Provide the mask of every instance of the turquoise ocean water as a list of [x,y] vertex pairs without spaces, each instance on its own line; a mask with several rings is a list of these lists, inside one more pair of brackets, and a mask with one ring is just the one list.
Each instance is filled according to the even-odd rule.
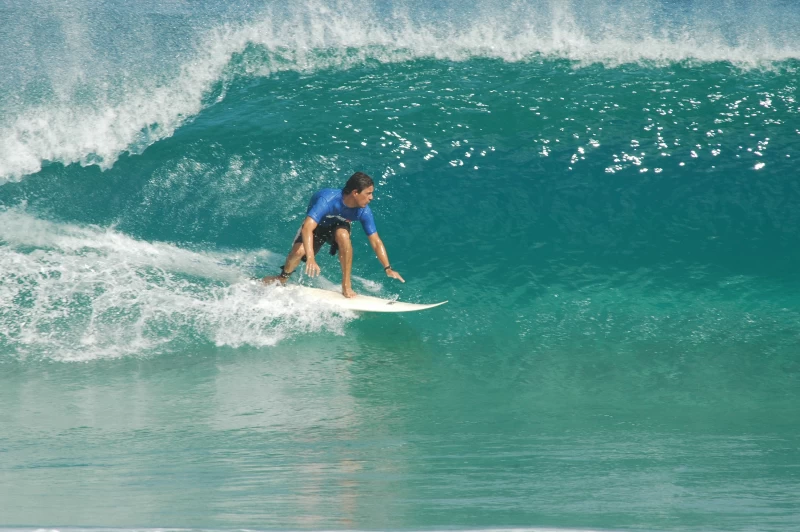
[[[800,9],[791,1],[437,1],[159,2],[5,0],[0,9],[0,529],[349,529],[768,530],[800,530],[800,56]],[[314,190],[338,186],[359,169],[375,177],[377,227],[404,285],[385,277],[361,230],[355,227],[355,290],[415,302],[450,301],[446,306],[419,314],[362,316],[320,307],[249,279],[277,272]],[[338,260],[323,255],[317,286],[336,286],[340,279]]]

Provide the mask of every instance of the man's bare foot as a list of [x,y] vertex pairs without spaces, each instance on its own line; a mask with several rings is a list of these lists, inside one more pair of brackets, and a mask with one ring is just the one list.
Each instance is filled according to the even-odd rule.
[[288,278],[279,275],[275,276],[266,276],[261,279],[262,283],[267,284],[273,284],[277,282],[282,283],[280,284],[285,285],[288,279]]
[[349,287],[343,287],[342,290],[342,294],[347,298],[352,298],[357,296],[357,294]]

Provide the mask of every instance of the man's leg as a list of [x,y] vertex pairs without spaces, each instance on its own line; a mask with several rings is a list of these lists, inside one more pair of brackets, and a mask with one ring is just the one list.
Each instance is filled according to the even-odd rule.
[[262,282],[266,284],[270,284],[277,281],[285,284],[289,277],[289,275],[293,272],[300,262],[305,253],[304,247],[302,242],[296,242],[293,246],[286,259],[283,268],[283,272],[281,275],[273,276],[267,276],[262,279]]
[[341,227],[335,231],[335,238],[338,248],[339,258],[342,270],[342,292],[345,297],[352,297],[356,295],[351,288],[351,279],[352,257],[353,253],[350,236],[350,232],[346,229]]

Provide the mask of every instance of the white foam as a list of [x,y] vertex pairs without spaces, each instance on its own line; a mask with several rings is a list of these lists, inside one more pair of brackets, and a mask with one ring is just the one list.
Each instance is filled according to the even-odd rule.
[[[209,103],[205,101],[215,83],[227,84],[229,75],[268,75],[281,70],[307,71],[331,67],[344,68],[370,60],[394,62],[420,58],[434,58],[458,61],[478,56],[517,62],[537,57],[563,58],[581,65],[601,63],[609,67],[631,62],[728,61],[743,67],[759,67],[800,57],[799,16],[780,2],[759,2],[757,6],[721,1],[694,11],[685,7],[666,13],[661,2],[641,0],[633,8],[629,3],[606,0],[476,1],[466,6],[457,2],[433,8],[422,2],[390,2],[380,8],[365,0],[310,1],[272,4],[259,13],[250,13],[250,5],[239,6],[248,13],[243,23],[224,23],[210,31],[198,25],[193,52],[177,66],[164,59],[174,52],[168,45],[159,50],[157,43],[141,53],[151,54],[138,62],[138,75],[129,80],[125,72],[107,72],[117,67],[92,46],[90,35],[103,29],[81,24],[79,15],[63,15],[64,33],[69,36],[65,53],[49,64],[54,97],[34,104],[24,93],[5,98],[0,121],[0,183],[40,171],[44,160],[111,168],[122,152],[140,153],[147,146],[170,135]],[[20,57],[33,63],[20,69],[36,69],[36,55],[20,50]],[[142,65],[149,61],[160,66],[148,78]],[[233,55],[242,54],[242,62],[231,69]],[[79,96],[88,91],[92,98]]]
[[381,292],[383,288],[382,283],[374,281],[358,276],[353,275],[352,278],[359,283],[366,290],[372,293],[377,294]]
[[[800,15],[777,2],[751,7],[720,2],[692,11],[678,8],[666,13],[662,2],[639,0],[634,7],[626,2],[591,0],[557,0],[496,2],[491,0],[476,1],[466,7],[462,2],[440,3],[433,9],[411,2],[394,2],[380,11],[374,3],[355,0],[334,2],[308,0],[292,3],[290,11],[269,10],[259,20],[243,26],[231,34],[276,53],[292,68],[314,68],[344,65],[369,59],[393,61],[425,57],[459,60],[475,57],[489,57],[512,61],[525,60],[537,55],[573,60],[583,64],[599,62],[610,65],[641,61],[671,62],[692,59],[703,61],[730,61],[744,66],[800,58],[800,44],[793,22],[800,22]],[[327,51],[324,58],[318,55],[319,50]]]
[[4,351],[20,357],[44,357],[64,361],[81,361],[133,355],[147,355],[176,349],[175,345],[208,343],[220,346],[269,346],[294,335],[320,331],[342,334],[344,324],[354,316],[318,308],[279,289],[248,280],[248,267],[258,261],[271,260],[271,253],[218,253],[189,251],[170,244],[142,242],[110,229],[59,224],[38,219],[19,209],[0,211],[0,337],[5,339]]
[[167,84],[149,80],[138,80],[128,87],[121,102],[99,90],[100,96],[90,103],[77,102],[70,99],[26,107],[9,122],[0,128],[0,177],[13,180],[40,170],[44,161],[58,161],[66,164],[97,165],[103,169],[111,168],[123,151],[139,153],[154,142],[170,135],[189,118],[200,112],[203,98],[214,81],[220,79],[222,70],[229,59],[229,54],[219,48],[225,41],[219,41],[205,50],[202,57],[183,66],[177,76]]

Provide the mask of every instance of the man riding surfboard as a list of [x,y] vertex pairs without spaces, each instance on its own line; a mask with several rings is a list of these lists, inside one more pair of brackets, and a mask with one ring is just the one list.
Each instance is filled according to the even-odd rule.
[[357,220],[361,223],[369,242],[388,277],[405,282],[401,275],[392,269],[383,243],[378,235],[371,210],[368,205],[373,200],[374,184],[370,176],[361,172],[356,172],[348,180],[343,189],[323,189],[313,195],[307,209],[307,215],[296,237],[279,275],[263,277],[262,281],[266,283],[280,282],[285,283],[301,261],[306,261],[305,272],[311,277],[319,275],[321,271],[315,257],[325,242],[331,245],[330,254],[335,255],[338,250],[342,273],[342,294],[349,299],[356,295],[351,286],[352,248],[350,234],[352,221]]

